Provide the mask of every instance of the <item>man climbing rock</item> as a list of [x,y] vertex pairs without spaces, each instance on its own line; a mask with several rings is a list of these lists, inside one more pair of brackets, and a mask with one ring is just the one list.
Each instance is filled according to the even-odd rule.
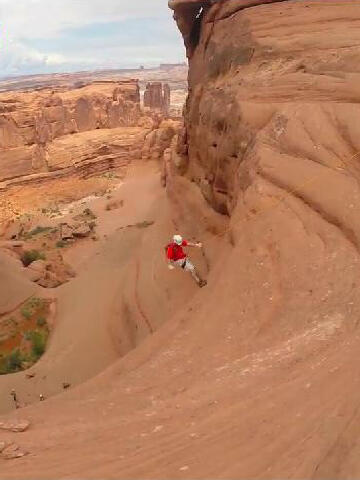
[[19,408],[19,403],[17,397],[16,391],[13,389],[12,388],[10,395],[12,396],[16,410],[17,409]]
[[170,270],[176,267],[179,267],[186,271],[190,272],[190,273],[196,282],[200,287],[204,287],[207,283],[207,281],[202,279],[192,263],[188,258],[186,254],[183,249],[183,247],[193,247],[202,248],[202,243],[190,243],[185,240],[179,235],[173,235],[173,242],[167,245],[166,250],[166,254]]

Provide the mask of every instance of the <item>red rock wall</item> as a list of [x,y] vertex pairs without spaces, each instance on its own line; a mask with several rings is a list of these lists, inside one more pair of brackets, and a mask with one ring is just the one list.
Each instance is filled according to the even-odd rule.
[[141,116],[139,87],[136,81],[127,81],[118,83],[104,82],[95,83],[81,88],[70,90],[63,89],[18,93],[9,92],[0,95],[0,181],[6,180],[35,173],[48,171],[49,167],[47,152],[53,141],[61,137],[93,130],[122,127],[137,126]]
[[339,336],[354,332],[360,315],[360,124],[358,120],[360,113],[360,5],[358,1],[291,0],[232,10],[239,2],[225,1],[216,3],[201,14],[197,42],[191,45],[188,99],[185,114],[185,130],[177,149],[188,153],[188,162],[183,162],[186,177],[196,183],[210,205],[230,219],[227,232],[216,240],[224,242],[219,250],[220,265],[216,265],[211,278],[227,286],[221,293],[217,291],[216,304],[222,306],[222,323],[240,319],[235,338],[246,343],[246,348],[266,347],[302,331],[313,341],[312,327],[323,329],[330,321]]
[[[190,91],[186,112],[187,144],[190,161],[189,174],[201,185],[212,204],[221,211],[231,212],[252,183],[264,178],[286,189],[296,189],[299,195],[305,195],[302,181],[321,172],[346,189],[345,183],[359,181],[359,156],[353,157],[360,149],[359,126],[355,119],[360,111],[357,102],[360,92],[358,77],[360,71],[359,32],[355,27],[360,25],[360,6],[358,1],[314,1],[287,1],[247,8],[243,6],[266,2],[218,2],[209,8],[208,1],[202,15],[198,41],[190,57],[189,87]],[[187,2],[179,0],[180,10],[174,14],[179,16],[184,6],[198,6],[206,2]],[[309,202],[315,201],[309,190]]]

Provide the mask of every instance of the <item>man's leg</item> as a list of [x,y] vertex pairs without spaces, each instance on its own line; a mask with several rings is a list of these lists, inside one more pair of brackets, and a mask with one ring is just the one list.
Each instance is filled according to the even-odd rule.
[[190,272],[191,275],[196,282],[199,286],[203,286],[206,285],[207,282],[201,278],[201,277],[192,263],[189,259],[186,259],[186,264],[184,268],[185,270]]

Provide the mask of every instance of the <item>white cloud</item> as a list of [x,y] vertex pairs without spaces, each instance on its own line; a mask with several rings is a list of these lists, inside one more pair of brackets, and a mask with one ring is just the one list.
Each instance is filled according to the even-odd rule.
[[[89,68],[132,66],[137,62],[146,64],[158,61],[183,60],[183,50],[180,35],[176,33],[176,29],[167,6],[167,0],[0,0],[0,75],[53,71],[62,71]],[[113,24],[117,22],[133,21],[137,20],[152,19],[160,23],[159,35],[168,35],[171,30],[170,40],[161,45],[151,46],[153,38],[131,38],[132,44],[125,44],[110,37],[102,39],[101,35],[81,41],[81,29],[97,24]],[[74,45],[70,45],[66,38],[69,31],[74,39]]]
[[168,8],[166,0],[39,0],[0,0],[0,22],[9,36],[30,38],[49,37],[56,35],[66,28],[76,28],[96,22],[111,22],[134,18],[157,16],[165,16]]

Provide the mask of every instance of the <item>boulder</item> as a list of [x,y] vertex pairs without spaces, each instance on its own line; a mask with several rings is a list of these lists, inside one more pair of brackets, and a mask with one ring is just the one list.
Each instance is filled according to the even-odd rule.
[[89,223],[85,222],[82,223],[74,225],[73,230],[73,237],[78,238],[82,238],[86,237],[90,235],[93,229],[91,227]]
[[61,223],[60,226],[60,236],[61,240],[65,241],[73,238],[73,228],[67,223]]
[[33,262],[25,269],[25,273],[27,277],[28,278],[32,281],[37,282],[46,275],[47,264],[45,261],[41,260],[37,260]]
[[4,430],[17,433],[19,432],[23,432],[29,428],[30,424],[30,422],[26,420],[19,420],[17,421],[0,422],[0,430]]
[[61,284],[65,282],[57,276],[56,273],[54,273],[50,271],[46,271],[44,275],[36,282],[39,285],[45,288],[55,288],[61,285]]
[[2,450],[0,458],[2,458],[6,460],[10,460],[23,457],[29,453],[25,451],[20,448],[17,444],[13,443],[11,443],[11,444],[7,446]]

